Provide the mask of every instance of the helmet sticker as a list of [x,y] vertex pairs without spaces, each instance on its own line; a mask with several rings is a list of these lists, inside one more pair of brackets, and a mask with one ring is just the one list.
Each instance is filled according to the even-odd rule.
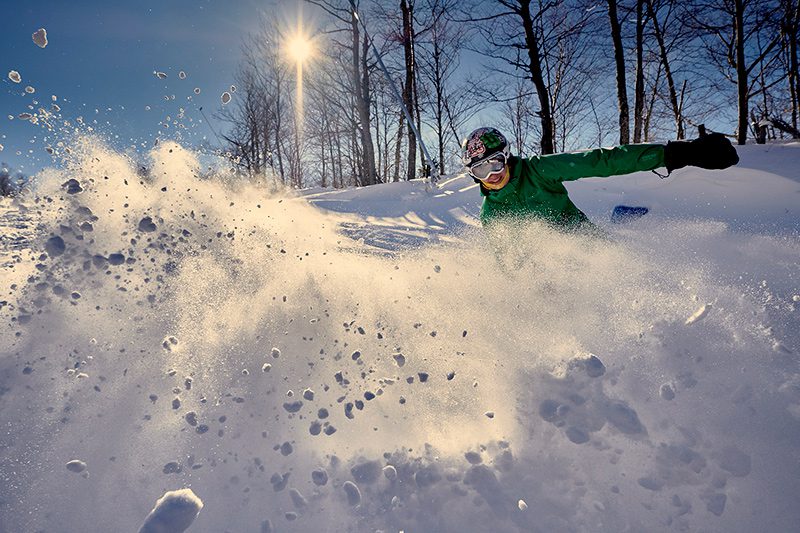
[[467,156],[472,159],[475,158],[480,157],[486,152],[486,148],[482,140],[479,136],[475,136],[468,141],[467,146]]

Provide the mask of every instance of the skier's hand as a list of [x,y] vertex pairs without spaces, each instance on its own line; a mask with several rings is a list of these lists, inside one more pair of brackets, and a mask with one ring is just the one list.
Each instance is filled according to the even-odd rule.
[[740,162],[735,148],[727,138],[721,133],[712,133],[690,141],[670,141],[665,148],[665,166],[669,172],[689,165],[707,169],[725,169]]

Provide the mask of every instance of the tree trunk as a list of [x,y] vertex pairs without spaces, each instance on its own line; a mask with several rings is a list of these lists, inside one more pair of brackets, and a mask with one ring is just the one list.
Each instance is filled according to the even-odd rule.
[[[406,75],[403,93],[403,102],[413,120],[415,108],[414,96],[415,80],[415,73],[413,39],[413,4],[409,4],[406,0],[401,0],[400,4],[403,22],[403,39]],[[412,127],[408,127],[408,156],[407,179],[410,180],[416,178],[416,147],[417,141]]]
[[397,183],[400,179],[400,171],[401,149],[405,120],[403,111],[401,110],[399,114],[398,128],[395,145],[395,153],[394,168],[393,181]]
[[738,124],[737,141],[739,145],[745,145],[747,140],[748,120],[748,78],[747,67],[745,58],[744,37],[744,0],[734,0],[734,19],[736,62],[738,104]]
[[792,109],[792,127],[797,131],[798,125],[798,115],[800,115],[800,72],[798,65],[798,31],[800,24],[800,1],[796,0],[787,1],[785,17],[785,27],[784,31],[788,42],[788,57],[789,61],[788,70],[788,78]]
[[[659,46],[660,58],[664,68],[665,76],[667,80],[670,100],[676,125],[676,133],[678,139],[683,139],[685,135],[682,116],[674,81],[671,71],[668,57],[663,35],[654,9],[652,0],[648,0],[648,8],[652,20],[654,32]],[[745,115],[745,125],[748,119]]]
[[644,28],[645,24],[643,14],[644,0],[637,0],[636,13],[636,63],[635,86],[634,123],[634,131],[633,142],[638,143],[642,142],[642,135],[645,91],[644,84],[643,59],[644,37]]
[[526,48],[528,53],[530,78],[536,90],[540,106],[539,114],[542,128],[541,149],[542,154],[554,154],[554,130],[552,113],[546,84],[544,80],[538,42],[534,31],[533,22],[530,10],[530,0],[520,0],[518,14],[522,17]]
[[362,175],[360,180],[362,185],[371,185],[376,183],[376,174],[374,156],[374,148],[371,136],[369,75],[366,63],[366,54],[368,43],[365,35],[363,44],[364,48],[364,54],[359,53],[362,44],[356,16],[352,12],[351,17],[351,23],[353,39],[352,47],[353,59],[353,77],[356,106],[360,125],[361,155],[360,167]]
[[439,175],[445,175],[444,156],[444,94],[443,77],[441,61],[441,49],[438,32],[438,28],[434,25],[433,47],[434,71],[434,85],[436,96],[435,114],[438,149],[438,159]]
[[620,145],[630,144],[630,123],[626,84],[624,53],[622,42],[620,25],[617,14],[617,4],[616,0],[608,0],[608,12],[610,21],[611,35],[613,43],[616,68],[616,72],[617,92],[619,113]]

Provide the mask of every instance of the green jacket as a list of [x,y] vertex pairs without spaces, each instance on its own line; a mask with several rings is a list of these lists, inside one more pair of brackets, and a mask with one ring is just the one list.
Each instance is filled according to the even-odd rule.
[[605,177],[655,169],[664,166],[664,145],[654,144],[635,144],[580,152],[538,156],[525,159],[513,156],[509,158],[510,180],[501,190],[492,191],[480,186],[484,199],[480,215],[483,225],[501,219],[534,217],[562,227],[576,227],[589,221],[586,215],[576,207],[569,197],[563,182],[588,177]]

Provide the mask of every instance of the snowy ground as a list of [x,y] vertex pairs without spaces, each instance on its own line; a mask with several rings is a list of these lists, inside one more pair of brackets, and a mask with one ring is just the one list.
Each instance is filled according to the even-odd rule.
[[[663,181],[651,173],[569,184],[577,204],[610,233],[607,240],[562,235],[536,225],[511,229],[500,259],[475,223],[480,195],[468,177],[450,179],[431,194],[418,182],[342,191],[306,191],[299,196],[217,180],[198,181],[196,155],[165,142],[152,155],[157,177],[144,183],[123,155],[88,142],[68,169],[43,172],[37,197],[3,205],[0,267],[0,532],[134,531],[148,521],[143,532],[168,522],[176,532],[193,520],[191,532],[294,531],[512,532],[517,531],[797,531],[800,520],[800,333],[800,144],[745,147],[739,167],[718,173],[686,169]],[[628,226],[607,224],[611,208],[618,203],[649,206],[652,213]],[[194,492],[161,500],[165,492],[184,488]]]

